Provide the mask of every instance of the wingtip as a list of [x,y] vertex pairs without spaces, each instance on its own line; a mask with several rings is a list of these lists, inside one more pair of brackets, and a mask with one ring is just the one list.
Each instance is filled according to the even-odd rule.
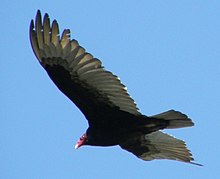
[[30,31],[34,29],[34,20],[32,19],[30,23],[29,29]]
[[49,17],[48,13],[45,13],[44,15],[44,19],[48,19]]
[[[41,16],[41,11],[39,10],[37,10],[36,19],[35,17],[36,21],[41,22],[42,17]],[[36,22],[36,24],[37,24],[37,23]]]
[[188,162],[191,164],[196,165],[201,167],[205,166],[204,165],[194,162]]
[[37,16],[39,14],[41,14],[41,12],[38,8],[37,12]]

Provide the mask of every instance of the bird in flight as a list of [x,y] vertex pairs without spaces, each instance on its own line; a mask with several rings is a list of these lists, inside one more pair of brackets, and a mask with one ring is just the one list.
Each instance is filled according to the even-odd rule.
[[129,151],[139,158],[146,161],[157,159],[167,159],[200,165],[193,162],[193,158],[184,141],[175,138],[161,131],[163,129],[173,129],[177,128],[190,127],[194,125],[191,119],[184,114],[175,110],[171,110],[152,116],[148,116],[141,114],[134,101],[130,96],[126,89],[117,76],[103,67],[101,61],[94,57],[83,48],[79,44],[75,39],[70,39],[70,29],[65,29],[60,36],[57,20],[53,20],[51,25],[48,14],[45,14],[42,22],[41,12],[38,9],[35,21],[31,19],[30,28],[30,40],[33,51],[42,67],[45,69],[51,79],[56,85],[60,91],[66,95],[81,111],[87,120],[89,126],[85,133],[80,138],[75,147],[78,148],[84,145],[99,146],[111,146],[118,145],[123,149]]

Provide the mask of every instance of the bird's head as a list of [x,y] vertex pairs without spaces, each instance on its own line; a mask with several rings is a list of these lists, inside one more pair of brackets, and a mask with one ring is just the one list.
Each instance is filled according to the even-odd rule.
[[86,144],[88,140],[87,141],[87,137],[86,133],[82,135],[78,141],[75,146],[75,149],[77,149],[83,145],[85,145]]

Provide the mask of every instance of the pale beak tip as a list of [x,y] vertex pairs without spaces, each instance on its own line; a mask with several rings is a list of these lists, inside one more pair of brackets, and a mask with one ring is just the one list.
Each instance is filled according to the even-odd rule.
[[74,148],[77,149],[79,148],[79,145],[77,143]]

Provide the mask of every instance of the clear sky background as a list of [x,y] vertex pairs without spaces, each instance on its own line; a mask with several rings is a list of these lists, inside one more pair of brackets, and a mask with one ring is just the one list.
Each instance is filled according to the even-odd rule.
[[[219,160],[220,156],[219,132],[220,124],[220,0],[186,0],[182,1],[160,0],[156,1],[132,0],[91,1],[87,0],[45,1],[8,1],[2,0],[0,14],[1,19],[0,32],[1,36],[0,47],[0,100],[0,178],[5,179],[36,178],[66,179],[75,178],[92,179],[104,179],[120,178],[124,179],[143,178],[151,179],[164,178],[168,179],[173,178],[183,179],[190,178],[214,179],[220,176]],[[72,33],[71,37],[77,39],[81,45],[96,57],[100,59],[105,67],[120,77],[122,81],[128,88],[129,93],[134,98],[142,112],[147,115],[151,115],[171,109],[182,111],[192,118],[196,125],[191,128],[165,131],[186,141],[194,156],[196,162],[201,163],[205,167],[200,167],[184,163],[166,160],[157,160],[149,162],[142,161],[131,154],[117,147],[83,147],[78,150],[74,150],[74,145],[87,128],[87,122],[79,110],[54,85],[38,62],[31,49],[28,32],[30,20],[35,17],[37,9],[49,13],[51,19],[57,19],[61,29],[70,28]]]

